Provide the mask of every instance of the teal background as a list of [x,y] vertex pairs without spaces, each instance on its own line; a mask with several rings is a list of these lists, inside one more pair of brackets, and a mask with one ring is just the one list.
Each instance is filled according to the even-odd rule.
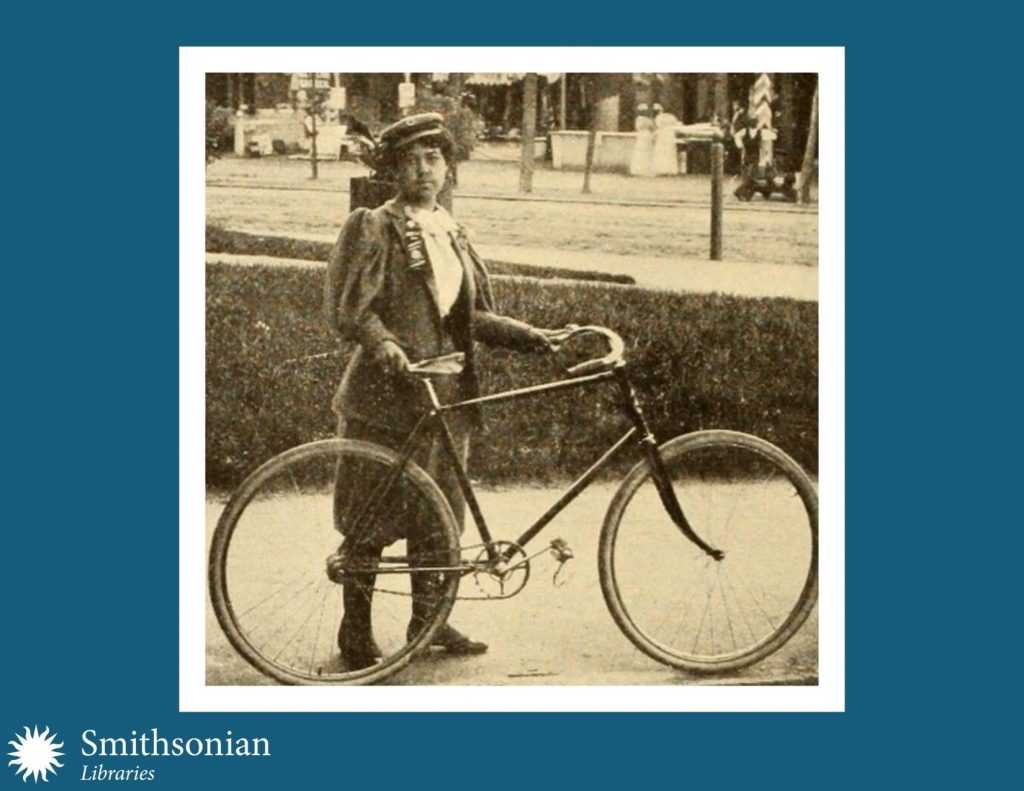
[[[157,780],[165,789],[230,783],[247,789],[313,786],[397,788],[426,782],[504,788],[682,786],[820,788],[840,782],[858,786],[992,786],[1001,774],[1014,728],[993,726],[1014,682],[1016,653],[1008,648],[1020,616],[1004,608],[1020,599],[1013,564],[1020,522],[998,510],[1020,464],[1000,460],[1019,432],[1009,427],[1019,398],[1010,384],[1020,359],[998,345],[1020,337],[1011,284],[1020,256],[1003,252],[1000,236],[1013,231],[1012,197],[997,190],[1017,180],[1014,116],[1019,90],[1008,84],[1011,25],[983,2],[951,14],[905,11],[890,2],[827,7],[817,3],[643,4],[613,15],[598,5],[447,4],[308,7],[254,2],[242,6],[102,4],[8,8],[3,59],[8,108],[3,159],[7,192],[3,307],[5,434],[3,536],[4,686],[0,734],[48,724],[73,748],[84,727],[113,734],[156,727],[167,735],[254,734],[271,738],[274,757],[256,762],[161,760]],[[178,714],[178,285],[177,46],[282,44],[663,45],[844,45],[847,49],[847,713],[826,715]],[[70,756],[51,786],[73,783],[78,756]],[[96,82],[109,86],[109,100],[97,103]]]

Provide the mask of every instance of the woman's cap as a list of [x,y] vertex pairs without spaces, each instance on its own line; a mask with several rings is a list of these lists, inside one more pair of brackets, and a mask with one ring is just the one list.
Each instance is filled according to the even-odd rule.
[[658,112],[663,111],[663,106],[659,103],[655,103],[651,106],[653,110]]
[[395,149],[401,148],[415,141],[429,136],[443,134],[443,117],[437,113],[421,113],[408,116],[385,128],[380,135],[380,145]]
[[648,110],[649,109],[647,104],[643,103],[637,105],[636,110],[639,112],[643,112]]

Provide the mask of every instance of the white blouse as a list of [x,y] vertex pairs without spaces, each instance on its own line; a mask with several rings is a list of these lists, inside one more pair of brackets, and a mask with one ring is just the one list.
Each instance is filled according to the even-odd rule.
[[421,229],[428,259],[431,265],[437,287],[439,307],[443,316],[447,316],[457,300],[461,289],[464,272],[461,260],[454,248],[453,234],[458,229],[455,221],[445,209],[439,206],[432,212],[405,206],[406,216],[415,221]]

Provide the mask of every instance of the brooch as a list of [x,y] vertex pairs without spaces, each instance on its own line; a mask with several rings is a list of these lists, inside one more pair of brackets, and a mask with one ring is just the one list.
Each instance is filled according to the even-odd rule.
[[420,270],[426,267],[427,263],[424,240],[419,225],[411,219],[407,219],[405,227],[405,238],[410,260],[409,266],[411,270]]

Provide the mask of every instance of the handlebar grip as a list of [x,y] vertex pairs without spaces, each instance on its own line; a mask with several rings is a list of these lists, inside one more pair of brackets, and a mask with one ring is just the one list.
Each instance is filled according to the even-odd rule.
[[567,369],[566,371],[569,376],[579,376],[602,372],[608,370],[609,366],[606,360],[602,359],[588,360]]
[[567,340],[576,336],[589,334],[602,336],[608,342],[609,352],[604,357],[588,360],[580,363],[567,369],[567,374],[571,376],[589,375],[611,370],[623,364],[624,343],[619,335],[613,331],[604,327],[590,325],[571,328],[565,338]]

